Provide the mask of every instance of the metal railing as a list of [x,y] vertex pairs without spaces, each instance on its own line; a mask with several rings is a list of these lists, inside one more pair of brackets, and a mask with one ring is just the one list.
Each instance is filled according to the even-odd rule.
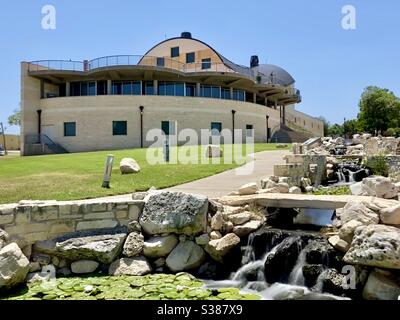
[[84,62],[79,61],[65,60],[43,60],[39,61],[34,61],[29,63],[28,71],[34,71],[32,72],[39,71],[45,71],[49,70],[60,71],[84,71]]
[[183,63],[173,59],[150,56],[132,55],[115,55],[97,58],[89,61],[55,60],[48,60],[34,61],[29,63],[28,71],[45,71],[49,70],[60,71],[81,71],[79,72],[94,70],[101,68],[117,66],[147,66],[171,69],[183,72],[228,72],[237,73],[222,63],[205,62],[195,63]]

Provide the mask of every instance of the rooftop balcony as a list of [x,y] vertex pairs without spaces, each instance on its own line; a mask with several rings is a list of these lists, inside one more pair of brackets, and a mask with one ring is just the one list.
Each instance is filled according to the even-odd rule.
[[113,75],[117,74],[118,76],[128,80],[133,78],[144,79],[146,71],[149,71],[163,75],[167,74],[178,79],[178,81],[189,82],[199,82],[204,83],[206,78],[206,84],[224,87],[233,87],[251,92],[257,92],[258,95],[286,104],[297,103],[301,102],[301,98],[300,91],[291,87],[285,87],[281,85],[280,79],[273,74],[263,75],[260,79],[260,74],[255,74],[249,69],[245,72],[240,71],[242,67],[236,65],[237,68],[223,63],[204,62],[200,63],[183,63],[173,59],[150,56],[134,55],[117,55],[103,57],[91,60],[78,61],[66,60],[45,60],[29,62],[28,67],[28,71],[30,75],[55,83],[79,81],[85,81],[86,76],[89,76],[95,80],[110,77],[114,79]]
[[84,72],[104,68],[120,66],[146,66],[169,69],[176,70],[187,73],[194,72],[223,72],[238,73],[228,68],[224,63],[202,62],[204,63],[183,63],[173,59],[149,56],[131,55],[118,55],[114,56],[109,56],[98,58],[91,60],[80,61],[64,60],[47,60],[33,61],[29,63],[29,72],[48,71],[69,71]]

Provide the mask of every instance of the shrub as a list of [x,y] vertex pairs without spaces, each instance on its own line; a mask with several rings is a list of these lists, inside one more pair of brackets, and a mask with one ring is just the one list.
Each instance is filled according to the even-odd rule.
[[364,165],[371,170],[374,175],[378,175],[386,177],[390,176],[389,175],[389,167],[387,163],[386,158],[384,154],[380,154],[378,155],[367,159],[367,160]]

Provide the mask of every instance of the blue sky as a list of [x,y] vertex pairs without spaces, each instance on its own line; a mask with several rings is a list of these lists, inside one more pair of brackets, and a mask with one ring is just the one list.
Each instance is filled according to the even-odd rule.
[[[168,37],[178,36],[182,31],[191,31],[194,37],[205,41],[226,57],[237,63],[248,65],[251,55],[258,54],[262,63],[267,62],[281,66],[290,72],[297,81],[296,85],[302,92],[303,102],[297,106],[298,110],[317,116],[323,116],[333,123],[356,117],[360,95],[367,85],[385,86],[400,96],[400,1],[396,0],[288,0],[284,1],[264,0],[231,1],[225,0],[204,0],[200,2],[175,0],[164,1],[120,0],[109,1],[95,0],[76,1],[58,0],[15,0],[2,2],[0,13],[0,62],[1,66],[0,83],[0,121],[6,122],[8,116],[20,104],[20,61],[51,59],[83,60],[107,55],[126,54],[143,54],[154,45]],[[48,4],[55,5],[57,12],[57,29],[49,31],[41,29],[42,7]],[[349,4],[357,9],[357,29],[349,31],[341,27],[342,7]],[[7,132],[17,132],[18,128],[9,128]]]

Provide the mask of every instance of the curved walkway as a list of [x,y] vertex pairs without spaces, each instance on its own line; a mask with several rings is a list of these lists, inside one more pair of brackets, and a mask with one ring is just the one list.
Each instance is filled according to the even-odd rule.
[[[166,189],[165,190],[197,194],[206,196],[210,198],[215,198],[227,195],[233,191],[237,191],[239,187],[247,183],[256,182],[260,187],[260,181],[263,176],[273,175],[274,169],[274,165],[279,164],[285,164],[284,156],[290,154],[290,151],[284,150],[279,150],[275,151],[265,151],[254,154],[255,160],[240,168],[231,170],[212,176]],[[100,199],[109,200],[117,199],[120,200],[131,200],[131,194],[107,197]]]
[[[198,194],[214,198],[220,197],[228,194],[233,191],[237,191],[239,187],[247,183],[256,182],[260,187],[260,181],[263,176],[273,175],[274,171],[274,165],[281,164],[285,164],[284,156],[290,154],[290,152],[286,150],[278,150],[276,151],[266,151],[255,154],[255,160],[241,168],[231,170],[212,176],[195,181],[170,188],[166,190]],[[245,175],[240,175],[241,172]]]

